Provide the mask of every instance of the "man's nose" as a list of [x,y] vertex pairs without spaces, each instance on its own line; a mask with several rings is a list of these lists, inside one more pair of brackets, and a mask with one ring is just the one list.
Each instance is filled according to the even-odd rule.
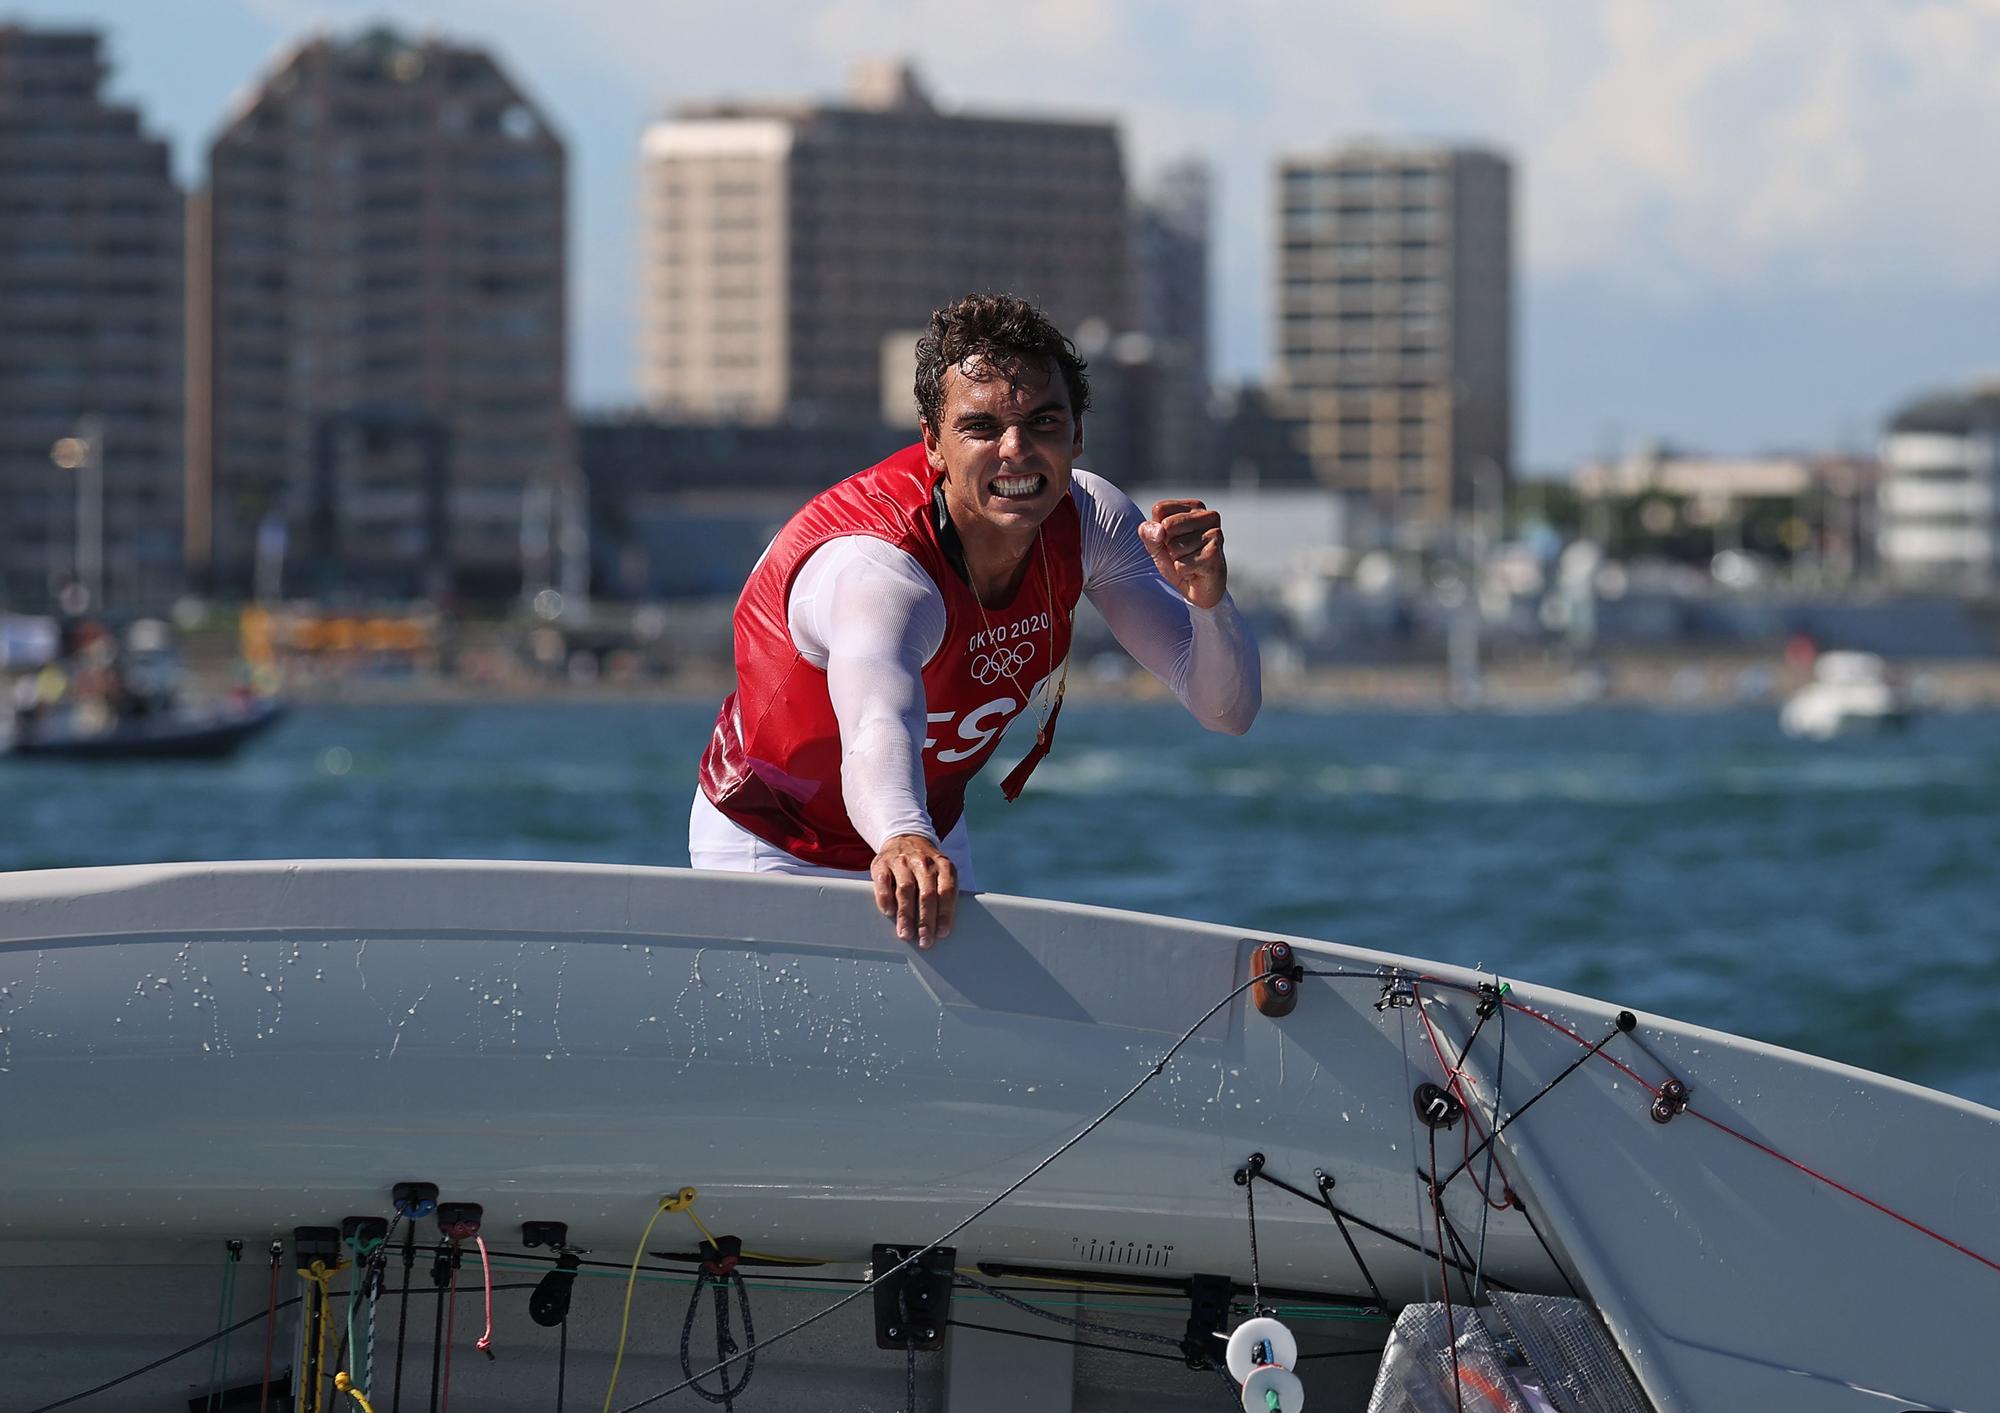
[[1027,450],[1027,441],[1025,430],[1018,424],[1012,424],[1003,429],[1000,441],[1000,449],[1003,459],[1018,460],[1025,458]]

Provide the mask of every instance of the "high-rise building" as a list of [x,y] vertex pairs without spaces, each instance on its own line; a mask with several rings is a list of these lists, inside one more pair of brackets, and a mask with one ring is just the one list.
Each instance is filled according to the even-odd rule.
[[1128,330],[1132,313],[1131,247],[1120,139],[1111,123],[940,113],[908,68],[890,65],[862,70],[846,104],[717,103],[685,108],[644,134],[642,390],[649,408],[664,416],[748,420],[845,415],[883,404],[883,340],[922,329],[932,309],[970,292],[1009,291],[1030,299],[1073,336],[1090,320]]
[[1277,350],[1281,379],[1308,428],[1307,452],[1323,482],[1357,499],[1401,543],[1431,543],[1467,512],[1497,514],[1511,463],[1511,170],[1504,157],[1460,148],[1357,146],[1281,162],[1278,185]]
[[1164,168],[1134,204],[1136,331],[1145,336],[1150,357],[1152,414],[1148,453],[1150,478],[1192,485],[1219,479],[1225,469],[1214,464],[1210,394],[1208,269],[1211,177],[1206,162],[1191,157]]
[[1890,579],[1903,585],[1987,593],[2000,586],[2000,384],[1931,395],[1901,408],[1891,418],[1880,448],[1878,551],[1882,567]]
[[65,580],[98,587],[113,609],[155,606],[181,584],[182,482],[183,202],[171,176],[166,143],[146,134],[134,109],[107,102],[101,92],[107,69],[96,32],[0,27],[0,598],[25,607],[43,607]]
[[265,590],[279,588],[269,560],[284,554],[283,591],[509,593],[520,583],[523,504],[574,472],[566,398],[564,146],[544,115],[486,52],[433,38],[413,40],[379,27],[346,39],[315,38],[287,54],[226,123],[210,154],[209,184],[192,211],[193,330],[190,428],[191,504],[214,518],[191,526],[191,551],[225,590],[247,590],[261,558]]

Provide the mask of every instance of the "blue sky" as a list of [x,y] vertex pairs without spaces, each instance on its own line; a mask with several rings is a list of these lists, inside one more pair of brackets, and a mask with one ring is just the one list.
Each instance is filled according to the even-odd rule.
[[93,25],[109,32],[113,97],[138,104],[191,180],[229,106],[301,35],[384,20],[488,46],[563,130],[572,157],[573,391],[586,408],[632,401],[637,138],[648,119],[690,98],[837,93],[854,59],[897,54],[916,61],[942,106],[1110,115],[1121,120],[1134,174],[1191,151],[1213,162],[1219,181],[1213,284],[1218,375],[1254,378],[1268,366],[1270,172],[1276,156],[1359,137],[1471,140],[1503,148],[1518,162],[1518,460],[1548,470],[1645,436],[1719,451],[1871,444],[1885,412],[1912,392],[2000,371],[2000,0],[1545,0],[1523,7],[1478,0],[1233,0],[1018,0],[984,7],[961,0],[403,0],[0,0],[0,20]]

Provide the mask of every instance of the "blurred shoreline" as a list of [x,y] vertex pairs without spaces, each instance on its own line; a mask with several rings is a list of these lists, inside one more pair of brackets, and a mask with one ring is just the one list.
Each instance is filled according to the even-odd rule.
[[[1266,704],[1304,709],[1567,710],[1597,707],[1700,711],[1778,705],[1809,678],[1809,670],[1769,653],[1648,653],[1609,655],[1581,665],[1559,660],[1501,663],[1485,668],[1472,688],[1456,682],[1444,662],[1426,661],[1297,667],[1267,660],[1263,685]],[[688,663],[663,672],[582,681],[528,673],[500,677],[426,672],[325,672],[287,675],[282,691],[295,702],[369,704],[553,702],[718,703],[734,684],[727,664]],[[2000,660],[1900,661],[1896,673],[1921,707],[1934,710],[2000,709]],[[1144,671],[1107,655],[1072,667],[1067,692],[1077,702],[1171,701],[1168,691]],[[197,692],[223,692],[233,680],[234,666],[214,660],[190,664]]]

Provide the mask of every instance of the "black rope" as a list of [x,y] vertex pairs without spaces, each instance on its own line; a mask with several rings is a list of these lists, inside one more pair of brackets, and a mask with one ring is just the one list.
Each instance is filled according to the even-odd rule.
[[411,1229],[407,1232],[403,1258],[403,1279],[401,1288],[393,1392],[392,1413],[401,1413],[400,1406],[411,1277],[415,1259],[414,1222]]
[[904,1342],[906,1383],[904,1413],[917,1413],[916,1372],[917,1339],[914,1324],[913,1313],[910,1306],[910,1286],[906,1281],[899,1290],[899,1302],[901,1323],[905,1338]]
[[303,1297],[295,1296],[203,1338],[176,1351],[91,1388],[41,1406],[29,1413],[47,1413],[109,1390],[198,1351],[240,1330],[274,1317],[276,1313],[299,1303]]
[[1386,1312],[1388,1304],[1348,1228],[1344,1214],[1328,1200],[1326,1205],[1355,1263],[1366,1283],[1376,1304]]
[[559,1350],[556,1413],[563,1413],[565,1395],[567,1352],[567,1317],[559,1325]]
[[945,1321],[948,1326],[970,1329],[1040,1342],[1046,1342],[1119,1354],[1137,1358],[1171,1361],[1185,1366],[1185,1355],[1131,1349],[1088,1341],[1061,1338],[1057,1336],[993,1326],[955,1319]]
[[[1478,1248],[1474,1264],[1473,1300],[1475,1304],[1483,1287],[1483,1266],[1488,1230],[1493,1209],[1491,1198],[1492,1175],[1498,1146],[1489,1142],[1486,1146],[1486,1168],[1480,1183],[1483,1204],[1480,1221]],[[1489,1127],[1497,1136],[1501,1121],[1507,1035],[1506,1003],[1497,988],[1492,1005],[1500,1016],[1500,1031],[1493,1087],[1493,1102]],[[1518,1202],[1510,1191],[1505,1195],[1509,1204]]]
[[1538,1102],[1591,1058],[1598,1054],[1612,1038],[1621,1033],[1621,1028],[1614,1025],[1611,1031],[1585,1050],[1556,1076],[1533,1095],[1523,1105],[1494,1126],[1492,1131],[1484,1137],[1440,1183],[1440,1189],[1445,1188],[1492,1144],[1500,1134],[1517,1122]]
[[[954,1284],[978,1290],[1014,1308],[1042,1319],[1092,1333],[1161,1345],[1179,1351],[1183,1344],[1179,1339],[1150,1332],[1102,1324],[1058,1313],[1016,1298],[998,1288],[961,1273],[953,1273]],[[1186,1360],[1184,1352],[1176,1357]]]
[[[901,1262],[881,1272],[836,1301],[779,1332],[761,1345],[753,1344],[697,1375],[704,1378],[766,1345],[778,1343],[840,1310],[885,1280],[911,1266],[994,1209],[1112,1117],[1164,1070],[1174,1056],[1208,1020],[1261,979],[1254,975],[1234,987],[1199,1017],[1141,1078],[1116,1101],[1009,1186],[926,1245],[909,1252]],[[634,1413],[692,1385],[693,1377],[624,1407],[617,1413]]]
[[1252,1317],[1264,1315],[1265,1311],[1261,1298],[1259,1257],[1254,1198],[1254,1183],[1246,1179],[1243,1185],[1246,1195],[1250,1252],[1252,1269]]
[[[745,1391],[754,1372],[756,1344],[748,1293],[740,1275],[733,1273],[719,1278],[704,1268],[699,1273],[690,1297],[681,1333],[679,1350],[681,1366],[689,1381],[683,1386],[709,1402],[733,1411],[733,1401]],[[749,1349],[740,1380],[732,1385],[726,1373],[719,1381],[719,1391],[711,1392],[696,1381],[712,1369],[697,1377],[693,1372],[691,1345],[693,1327],[703,1290],[712,1285],[716,1335],[716,1356],[723,1361],[717,1368],[723,1368],[737,1356],[739,1349],[729,1330],[728,1295],[732,1283],[736,1290]]]
[[[429,1413],[438,1413],[439,1403],[441,1362],[445,1341],[444,1335],[445,1299],[439,1297],[434,1312],[434,1335],[429,1408]],[[441,1244],[436,1248],[430,1277],[441,1297],[444,1287],[450,1276],[449,1255],[447,1247]]]
[[[1413,1241],[1394,1231],[1371,1222],[1351,1211],[1337,1206],[1329,1199],[1313,1195],[1266,1171],[1259,1171],[1258,1178],[1302,1200],[1322,1208],[1401,1248],[1418,1253],[1428,1260],[1437,1258],[1440,1254],[1421,1242]],[[1487,1284],[1497,1289],[1513,1292],[1519,1288],[1495,1277],[1488,1277]]]
[[1436,1128],[1426,1123],[1432,1170],[1428,1175],[1419,1169],[1420,1178],[1427,1181],[1434,1225],[1439,1234],[1439,1263],[1441,1283],[1441,1297],[1445,1316],[1453,1379],[1454,1413],[1463,1413],[1462,1384],[1454,1311],[1449,1283],[1449,1271],[1443,1256],[1446,1226],[1439,1186],[1434,1177],[1436,1166],[1435,1150]]

